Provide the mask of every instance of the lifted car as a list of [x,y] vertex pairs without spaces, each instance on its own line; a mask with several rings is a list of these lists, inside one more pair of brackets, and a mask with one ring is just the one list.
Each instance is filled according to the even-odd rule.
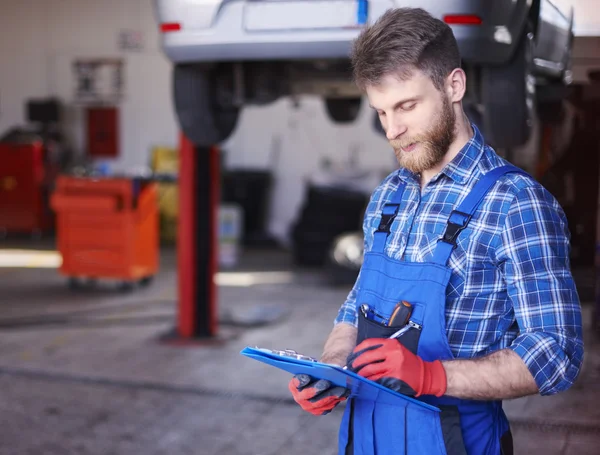
[[465,104],[494,146],[506,149],[524,144],[530,136],[534,108],[543,89],[543,99],[561,100],[564,86],[571,81],[571,52],[573,41],[573,10],[563,12],[549,0],[186,0],[155,0],[156,17],[160,25],[163,51],[174,64],[173,89],[175,109],[181,129],[196,145],[211,145],[227,139],[235,128],[240,111],[244,105],[270,103],[282,96],[308,94],[323,96],[331,120],[350,123],[357,117],[361,104],[361,94],[352,82],[349,55],[352,43],[364,26],[373,22],[389,8],[405,6],[421,7],[450,25],[458,41],[469,83]]

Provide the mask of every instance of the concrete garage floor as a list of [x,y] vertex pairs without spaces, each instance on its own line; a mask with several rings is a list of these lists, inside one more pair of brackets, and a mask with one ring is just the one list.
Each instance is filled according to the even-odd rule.
[[[294,270],[286,253],[267,251],[248,252],[237,270],[219,276],[219,305],[222,321],[221,334],[235,336],[221,346],[177,347],[158,342],[159,337],[174,326],[177,287],[174,250],[166,249],[162,252],[161,272],[151,286],[125,295],[102,283],[95,290],[79,292],[68,291],[65,279],[52,269],[0,269],[0,453],[9,455],[32,454],[125,454],[130,455],[187,454],[266,455],[335,454],[341,407],[328,416],[314,417],[304,412],[292,401],[286,386],[290,375],[241,356],[238,352],[247,345],[292,349],[318,357],[337,310],[349,289],[331,287],[316,270]],[[553,397],[533,397],[507,402],[505,407],[513,425],[516,454],[597,454],[600,441],[600,347],[589,331],[592,305],[585,302],[586,352],[584,369],[578,383],[569,392]],[[240,327],[257,310],[270,309],[282,313],[280,319],[261,327]]]

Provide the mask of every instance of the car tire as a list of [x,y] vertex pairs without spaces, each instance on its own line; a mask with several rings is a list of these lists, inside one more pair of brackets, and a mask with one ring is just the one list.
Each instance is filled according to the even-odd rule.
[[564,119],[566,112],[565,100],[569,94],[569,87],[558,83],[542,86],[538,86],[536,96],[536,110],[539,121],[547,125],[560,125]]
[[561,83],[566,86],[570,86],[573,82],[573,50],[574,46],[575,34],[571,30],[569,37],[568,50],[565,56],[565,60],[563,63],[564,68],[561,77]]
[[536,110],[538,119],[543,123],[547,124],[560,125],[566,115],[565,104],[565,100],[571,95],[573,78],[572,67],[572,53],[574,36],[571,32],[567,52],[563,63],[564,68],[560,78],[552,80],[546,80],[544,84],[538,85],[536,89]]
[[325,98],[325,105],[327,113],[330,119],[336,123],[352,123],[357,119],[361,109],[362,101],[362,97],[352,97],[350,98]]
[[528,140],[532,132],[535,106],[535,83],[532,72],[533,66],[532,58],[534,35],[528,28],[522,38],[511,61],[507,65],[496,67],[483,67],[482,72],[482,101],[484,108],[482,122],[486,139],[496,148],[508,149],[524,145]]
[[218,68],[211,68],[195,65],[175,65],[173,72],[173,95],[175,110],[181,130],[196,146],[211,146],[223,142],[231,135],[236,126],[239,115],[240,108],[232,103],[219,102],[219,92],[228,88],[227,83],[233,80],[233,71],[218,71]]

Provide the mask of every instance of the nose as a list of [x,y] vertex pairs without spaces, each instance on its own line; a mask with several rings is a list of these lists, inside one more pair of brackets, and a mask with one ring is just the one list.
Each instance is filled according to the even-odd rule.
[[388,140],[392,140],[397,139],[404,134],[407,130],[406,125],[396,116],[388,115],[386,120],[386,125],[384,125],[384,129],[386,132],[386,136]]

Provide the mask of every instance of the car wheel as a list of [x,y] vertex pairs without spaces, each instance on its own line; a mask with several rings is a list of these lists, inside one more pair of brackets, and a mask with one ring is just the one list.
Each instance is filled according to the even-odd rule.
[[350,123],[355,121],[359,114],[362,102],[362,97],[353,97],[351,98],[325,98],[325,105],[329,118],[336,123]]
[[536,86],[532,71],[532,55],[534,35],[528,30],[523,36],[513,58],[507,65],[499,67],[486,67],[482,69],[482,101],[484,108],[482,121],[486,139],[497,148],[511,148],[521,146],[527,142],[532,132],[534,115]]
[[572,32],[565,59],[563,71],[559,79],[548,80],[543,84],[536,86],[536,110],[539,120],[544,123],[558,125],[563,121],[565,114],[565,101],[569,96],[572,90],[573,75],[572,70],[572,55],[573,41],[574,37]]
[[237,123],[240,109],[233,101],[233,71],[225,67],[216,67],[210,68],[194,65],[176,65],[174,69],[173,78],[174,105],[180,128],[183,132],[196,146],[210,146],[226,140],[232,133]]
[[573,52],[574,42],[575,36],[573,32],[571,32],[568,47],[568,52],[566,53],[563,72],[561,76],[561,81],[563,85],[570,86],[573,82]]

